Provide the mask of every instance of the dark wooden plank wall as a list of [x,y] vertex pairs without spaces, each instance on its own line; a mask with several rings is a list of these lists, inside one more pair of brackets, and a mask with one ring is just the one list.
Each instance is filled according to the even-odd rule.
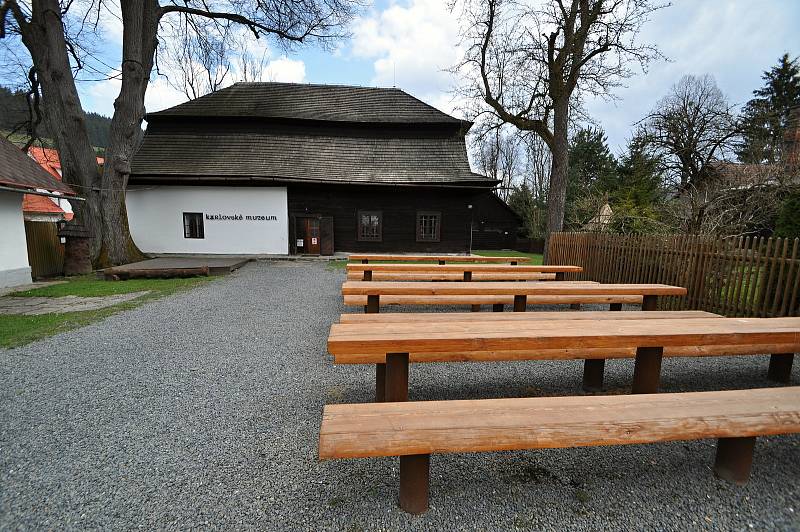
[[[475,195],[487,192],[469,189],[345,186],[301,186],[289,185],[288,190],[288,208],[290,216],[317,215],[334,217],[334,238],[336,251],[369,252],[467,252],[469,247],[469,234],[472,215],[468,206],[474,201]],[[357,214],[358,210],[378,210],[383,212],[383,240],[379,242],[358,242],[357,237]],[[438,211],[442,212],[440,243],[416,242],[416,211]]]
[[475,196],[473,206],[473,237],[472,249],[515,249],[516,245],[518,229],[522,223],[521,219],[496,195],[492,191]]

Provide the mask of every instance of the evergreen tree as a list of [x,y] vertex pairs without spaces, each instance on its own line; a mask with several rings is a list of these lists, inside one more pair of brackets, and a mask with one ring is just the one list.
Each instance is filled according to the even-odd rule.
[[662,179],[659,159],[648,152],[646,148],[646,141],[640,136],[636,136],[628,143],[628,151],[620,160],[615,182],[608,193],[613,213],[611,228],[614,232],[627,233],[645,233],[658,231],[660,225],[659,218],[659,207],[663,200]]
[[754,98],[747,103],[742,113],[742,140],[736,150],[739,160],[746,163],[760,164],[764,163],[769,164],[781,162],[784,135],[790,118],[790,112],[793,107],[800,105],[800,66],[798,59],[790,60],[788,53],[779,58],[778,64],[763,74],[764,85],[753,92]]
[[570,166],[568,176],[565,212],[565,222],[570,229],[579,229],[595,215],[605,202],[605,196],[615,187],[617,163],[607,144],[607,138],[602,129],[588,127],[579,130],[573,138],[569,150]]
[[544,238],[546,231],[546,200],[542,198],[537,198],[531,189],[525,182],[520,185],[514,186],[510,192],[508,198],[507,203],[511,209],[523,219],[524,223],[524,236],[531,238]]

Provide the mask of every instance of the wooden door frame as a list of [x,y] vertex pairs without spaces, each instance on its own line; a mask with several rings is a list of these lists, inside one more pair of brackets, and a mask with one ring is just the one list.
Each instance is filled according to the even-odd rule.
[[[300,219],[317,219],[320,223],[322,216],[321,214],[313,213],[303,213],[301,214],[291,214],[290,216],[293,220],[294,234],[295,232],[294,239],[292,243],[292,248],[294,251],[293,255],[308,256],[321,256],[322,245],[321,244],[321,231],[318,237],[319,239],[320,253],[316,254],[306,253],[299,253],[296,245],[296,241],[298,237],[296,225]],[[303,238],[305,241],[305,234],[303,234]],[[305,244],[303,247],[306,248]]]

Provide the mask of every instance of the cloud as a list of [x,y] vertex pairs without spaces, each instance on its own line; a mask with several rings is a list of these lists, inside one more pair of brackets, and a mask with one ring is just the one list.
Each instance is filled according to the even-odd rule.
[[[235,62],[220,88],[227,87],[238,81],[268,81],[301,83],[306,79],[306,66],[302,60],[289,58],[283,55],[274,59],[265,58],[256,75],[251,72],[244,74],[242,62]],[[162,65],[161,75],[153,77],[149,83],[145,96],[145,107],[148,112],[156,112],[190,100],[186,94],[170,85],[168,78],[180,79],[181,75],[178,71],[171,71]],[[110,79],[97,82],[83,83],[81,87],[85,109],[111,117],[114,111],[113,103],[119,94],[122,82],[118,79]]]
[[300,83],[305,81],[306,73],[305,63],[301,60],[288,59],[285,55],[268,62],[264,70],[261,81],[271,81],[293,83]]
[[396,86],[447,112],[452,112],[457,106],[448,93],[455,83],[453,77],[447,70],[462,58],[464,52],[458,47],[459,29],[457,17],[447,9],[447,2],[440,0],[412,0],[406,5],[392,4],[383,10],[373,10],[354,23],[351,53],[354,57],[372,60],[374,73],[370,84],[381,86]]
[[607,132],[610,146],[616,151],[622,150],[633,129],[632,124],[646,115],[656,103],[685,74],[712,74],[721,90],[736,104],[742,104],[750,98],[753,90],[761,85],[760,73],[775,64],[782,53],[787,52],[796,56],[800,51],[795,22],[800,16],[800,4],[791,1],[761,2],[718,0],[707,0],[703,2],[688,2],[678,3],[655,14],[638,37],[644,42],[655,43],[671,61],[654,63],[646,74],[640,73],[626,81],[627,87],[616,91],[617,101],[609,102],[598,99],[587,101],[587,108],[592,116]]

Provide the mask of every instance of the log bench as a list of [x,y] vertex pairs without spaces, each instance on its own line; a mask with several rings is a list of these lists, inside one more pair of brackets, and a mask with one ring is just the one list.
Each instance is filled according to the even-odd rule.
[[427,264],[347,264],[347,280],[414,281],[508,281],[521,280],[564,280],[565,273],[574,273],[581,272],[583,268],[576,266],[481,264],[447,264],[443,265]]
[[565,318],[533,319],[449,321],[435,320],[406,322],[340,323],[331,325],[327,348],[337,364],[376,364],[376,401],[383,401],[388,395],[387,389],[402,389],[407,398],[408,390],[409,363],[430,362],[496,361],[584,359],[584,388],[591,390],[602,389],[605,358],[635,358],[632,393],[654,393],[658,391],[662,356],[707,356],[771,354],[768,375],[771,380],[789,382],[794,353],[800,351],[800,318],[740,318],[667,316],[659,315],[653,318],[638,316],[625,317],[626,313],[611,313],[622,319],[575,319],[580,313],[531,313],[526,315],[562,314]]
[[472,263],[508,263],[513,265],[530,262],[532,258],[525,256],[499,256],[461,255],[418,255],[396,254],[352,254],[348,256],[348,261],[360,261],[363,265],[373,261],[412,262],[436,262],[439,264],[443,264],[455,262]]
[[[489,303],[483,297],[494,298],[504,296],[504,302],[513,297],[514,312],[524,312],[529,302],[535,304],[597,302],[622,304],[640,297],[643,310],[656,310],[658,296],[663,295],[681,296],[686,294],[686,288],[659,284],[605,284],[583,281],[554,281],[545,283],[513,282],[396,282],[346,281],[341,286],[346,305],[364,305],[366,313],[378,313],[382,299],[385,304],[425,305],[460,304],[478,305]],[[494,302],[493,311],[503,311],[502,304]],[[366,302],[346,296],[361,296],[366,298]],[[625,300],[625,296],[630,296],[631,300]]]
[[718,438],[713,472],[719,477],[737,484],[745,484],[750,476],[755,437],[800,433],[800,387],[618,396],[563,397],[325,405],[320,433],[319,456],[323,459],[400,456],[399,502],[402,509],[413,514],[424,513],[428,507],[430,454],[637,444]]

